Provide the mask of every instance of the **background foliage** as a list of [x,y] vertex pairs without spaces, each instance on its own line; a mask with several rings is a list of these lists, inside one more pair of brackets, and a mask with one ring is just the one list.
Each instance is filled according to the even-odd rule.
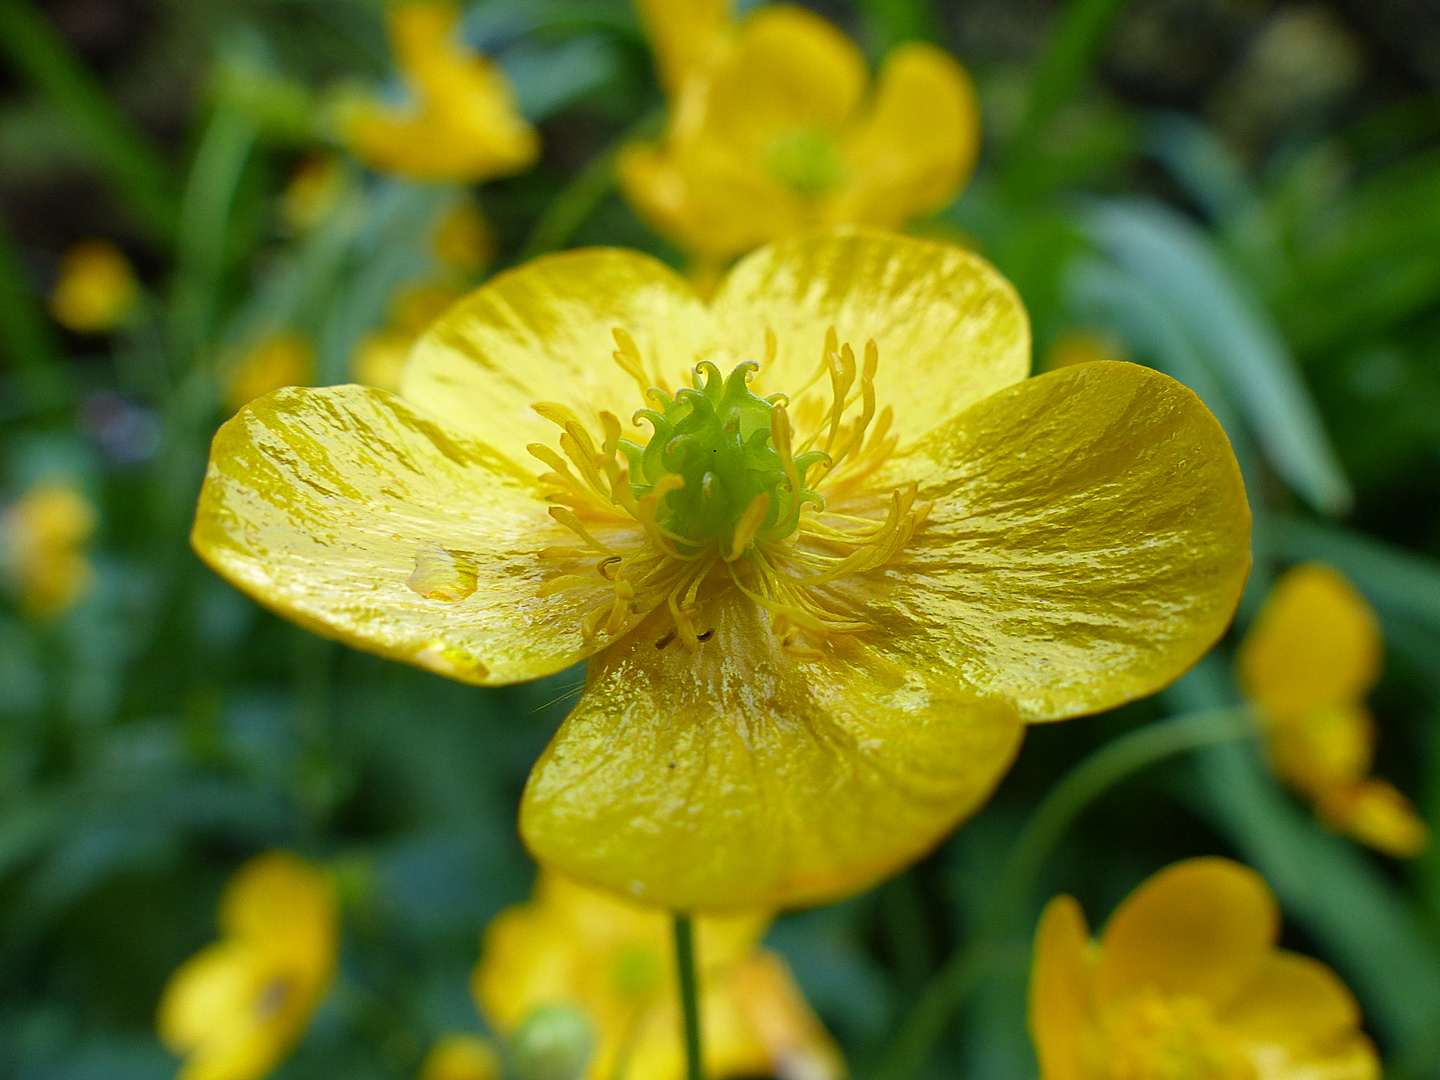
[[[324,96],[339,83],[388,77],[379,3],[362,0],[0,0],[0,506],[54,472],[75,478],[100,509],[95,585],[64,619],[40,622],[0,607],[0,1075],[37,1080],[164,1078],[175,1066],[153,1037],[153,1011],[167,973],[210,937],[220,884],[248,854],[280,845],[332,864],[342,884],[346,921],[342,978],[284,1077],[407,1078],[438,1033],[480,1028],[464,984],[486,920],[527,893],[532,870],[515,836],[514,811],[526,771],[562,715],[579,673],[503,692],[468,689],[319,640],[261,612],[198,565],[185,539],[229,356],[274,328],[298,327],[316,342],[318,382],[342,382],[359,340],[384,322],[395,290],[433,272],[422,237],[460,192],[350,174],[344,210],[310,233],[285,226],[276,199],[296,164],[323,139]],[[817,3],[878,58],[892,43],[920,36],[949,45],[976,75],[987,116],[981,174],[955,205],[919,228],[975,245],[1019,285],[1034,320],[1041,363],[1083,331],[1194,386],[1225,424],[1244,468],[1256,516],[1256,568],[1238,624],[1243,629],[1279,568],[1317,558],[1344,569],[1379,609],[1389,645],[1385,679],[1372,700],[1382,732],[1378,767],[1440,821],[1440,119],[1440,17],[1422,0],[1069,0],[872,0]],[[784,916],[771,933],[859,1073],[902,1074],[896,1031],[939,1033],[934,1075],[1021,1080],[1034,1074],[1022,1013],[1027,940],[1041,900],[1074,891],[1097,922],[1146,873],[1190,853],[1230,853],[1262,870],[1286,906],[1288,944],[1324,957],[1351,983],[1396,1079],[1440,1075],[1440,851],[1399,866],[1327,833],[1272,780],[1249,743],[1175,756],[1109,785],[1081,815],[979,963],[946,964],[984,919],[996,872],[1030,810],[1082,756],[1148,720],[1233,701],[1228,643],[1167,694],[1099,717],[1036,729],[992,805],[928,860],[870,893],[827,909]],[[480,0],[467,16],[470,41],[500,57],[546,146],[539,168],[478,192],[498,236],[498,267],[554,246],[621,243],[676,258],[635,220],[609,182],[614,145],[662,104],[634,16],[621,0]],[[112,339],[69,335],[45,318],[42,299],[70,242],[96,235],[118,240],[146,283],[141,316]]]

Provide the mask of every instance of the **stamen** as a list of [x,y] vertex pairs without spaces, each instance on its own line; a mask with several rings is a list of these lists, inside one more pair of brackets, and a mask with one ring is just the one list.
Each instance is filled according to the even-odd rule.
[[768,494],[761,493],[753,500],[742,516],[735,530],[730,549],[725,561],[733,562],[742,557],[748,549],[760,527],[769,508],[770,498]]

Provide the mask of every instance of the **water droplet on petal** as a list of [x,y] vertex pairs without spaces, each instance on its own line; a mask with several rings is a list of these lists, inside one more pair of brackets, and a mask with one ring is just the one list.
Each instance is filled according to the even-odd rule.
[[423,598],[457,603],[473,594],[477,586],[477,568],[471,560],[448,550],[436,542],[429,542],[415,555],[415,570],[406,580],[407,586]]

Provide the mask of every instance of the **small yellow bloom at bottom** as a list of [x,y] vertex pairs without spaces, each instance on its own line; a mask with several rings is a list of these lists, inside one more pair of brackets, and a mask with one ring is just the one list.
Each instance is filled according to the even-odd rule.
[[1029,996],[1030,1027],[1040,1065],[1040,1080],[1340,1080],[1379,1080],[1379,1063],[1373,1047],[1361,1030],[1358,1009],[1346,986],[1321,962],[1277,948],[1279,912],[1267,885],[1252,870],[1223,858],[1197,858],[1174,864],[1145,881],[1113,913],[1098,941],[1092,941],[1080,907],[1071,896],[1056,897],[1044,910],[1036,937]]
[[172,975],[161,1000],[157,1020],[160,1038],[171,1051],[185,1059],[176,1080],[257,1080],[270,1074],[300,1039],[333,977],[337,950],[337,913],[333,887],[326,873],[287,853],[274,852],[257,857],[239,870],[226,887],[220,906],[221,939],[190,958]]
[[313,375],[314,359],[313,349],[306,339],[294,332],[281,332],[267,339],[233,362],[224,399],[228,411],[235,412],[254,399],[272,391],[287,386],[308,385]]
[[[593,1023],[596,1045],[585,1075],[591,1080],[681,1080],[685,1065],[670,916],[664,911],[636,905],[546,871],[540,874],[532,900],[501,913],[486,930],[482,953],[472,984],[479,1006],[494,1029],[512,1036],[538,1009],[565,1005],[580,1011]],[[706,1076],[716,1080],[753,1074],[810,1080],[834,1080],[846,1074],[839,1052],[803,998],[782,958],[757,946],[770,919],[762,914],[696,918]]]
[[493,1043],[480,1036],[456,1034],[446,1036],[438,1041],[426,1057],[419,1074],[419,1080],[499,1080],[501,1073],[499,1058]]
[[57,279],[49,298],[50,313],[60,325],[77,333],[103,333],[117,327],[133,309],[139,294],[139,286],[133,267],[123,251],[107,240],[88,240],[73,245],[62,258]]
[[1278,580],[1239,651],[1236,664],[1242,689],[1261,714],[1271,761],[1281,778],[1312,801],[1322,819],[1331,827],[1377,849],[1401,858],[1417,856],[1429,843],[1429,830],[1406,798],[1389,783],[1368,777],[1374,755],[1375,725],[1364,705],[1364,697],[1378,679],[1383,647],[1378,622],[1369,604],[1339,572],[1320,564],[1304,564],[1289,571]]
[[77,488],[60,480],[43,480],[30,487],[22,497],[0,516],[0,560],[20,595],[21,607],[30,617],[43,618],[59,615],[74,605],[89,587],[95,573],[83,549],[96,528],[97,516],[93,506]]

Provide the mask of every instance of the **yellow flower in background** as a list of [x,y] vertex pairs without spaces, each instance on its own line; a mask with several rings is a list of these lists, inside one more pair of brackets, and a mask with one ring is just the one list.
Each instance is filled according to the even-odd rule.
[[78,601],[93,581],[94,571],[85,550],[97,526],[97,511],[77,486],[61,480],[47,479],[33,484],[18,501],[0,513],[0,560],[18,593],[22,610],[32,618],[49,618],[63,613]]
[[1243,691],[1260,712],[1272,763],[1281,777],[1313,802],[1321,818],[1331,827],[1397,858],[1417,855],[1428,845],[1429,831],[1408,800],[1390,784],[1370,777],[1376,730],[1363,700],[1378,680],[1382,657],[1382,640],[1373,608],[1338,571],[1321,564],[1305,564],[1289,570],[1276,584],[1237,654],[1238,674]]
[[492,1042],[480,1036],[455,1034],[445,1037],[438,1041],[425,1058],[419,1074],[419,1080],[499,1080],[502,1075],[499,1056]]
[[405,363],[416,340],[462,295],[456,290],[445,285],[431,284],[412,287],[401,292],[392,303],[388,325],[368,335],[360,342],[352,359],[351,373],[355,382],[398,393]]
[[646,222],[701,261],[721,261],[815,225],[852,224],[897,228],[952,201],[972,172],[978,152],[980,120],[976,94],[964,69],[943,50],[919,42],[902,45],[887,57],[872,88],[864,57],[851,41],[822,17],[789,4],[767,4],[732,26],[727,3],[641,0],[639,6],[671,104],[667,131],[659,144],[631,144],[619,160],[619,177],[624,194]]
[[134,269],[123,251],[109,240],[86,240],[73,245],[61,259],[56,281],[49,296],[49,311],[60,325],[76,333],[95,334],[114,330],[132,312],[139,297],[139,285]]
[[518,111],[502,71],[492,61],[468,49],[460,39],[460,6],[449,0],[399,0],[388,7],[388,30],[397,66],[412,96],[412,102],[396,108],[378,99],[351,100],[342,107],[341,125],[346,143],[357,158],[377,170],[420,180],[476,181],[523,171],[537,161],[539,150],[538,136]]
[[1249,567],[1249,516],[1238,469],[1221,428],[1190,391],[1152,369],[1095,363],[1029,379],[1029,323],[1014,290],[980,257],[945,245],[881,233],[849,232],[795,237],[741,261],[708,307],[674,271],[635,251],[585,250],[550,256],[496,277],[452,308],[414,347],[399,397],[357,386],[286,390],[255,402],[218,432],[191,540],[213,569],[272,609],[342,641],[476,685],[503,685],[556,673],[588,657],[585,692],[532,771],[523,799],[520,831],[533,853],[569,876],[680,910],[749,909],[819,901],[863,888],[929,849],[986,799],[1016,753],[1025,724],[1097,712],[1164,687],[1201,656],[1229,623]]
[[1265,882],[1249,868],[1221,858],[1197,858],[1174,864],[1145,881],[1114,911],[1098,941],[1092,942],[1080,906],[1069,896],[1056,897],[1044,910],[1036,936],[1029,994],[1029,1020],[1043,1080],[1348,1080],[1378,1080],[1381,1069],[1373,1047],[1361,1030],[1358,1008],[1345,985],[1319,961],[1277,948],[1280,912]]
[[[496,1031],[512,1037],[537,1010],[553,1006],[574,1007],[591,1022],[596,1042],[585,1075],[591,1080],[680,1080],[686,1072],[671,920],[664,911],[628,903],[610,894],[580,886],[553,872],[541,871],[532,900],[501,913],[487,928],[472,985],[479,1008]],[[803,998],[782,958],[757,946],[770,918],[748,914],[695,920],[706,1076],[714,1079],[773,1075],[796,1080],[837,1080],[846,1073],[839,1052]]]
[[333,888],[326,873],[287,853],[274,851],[251,860],[229,882],[222,897],[219,915],[221,939],[190,958],[172,976],[163,994],[156,1021],[161,1039],[172,1052],[185,1059],[176,1080],[258,1080],[269,1075],[298,1043],[333,977],[337,954],[338,918]]
[[254,399],[282,387],[308,384],[313,376],[314,349],[306,338],[296,332],[284,331],[270,336],[248,350],[229,359],[224,402],[230,412],[235,412]]

